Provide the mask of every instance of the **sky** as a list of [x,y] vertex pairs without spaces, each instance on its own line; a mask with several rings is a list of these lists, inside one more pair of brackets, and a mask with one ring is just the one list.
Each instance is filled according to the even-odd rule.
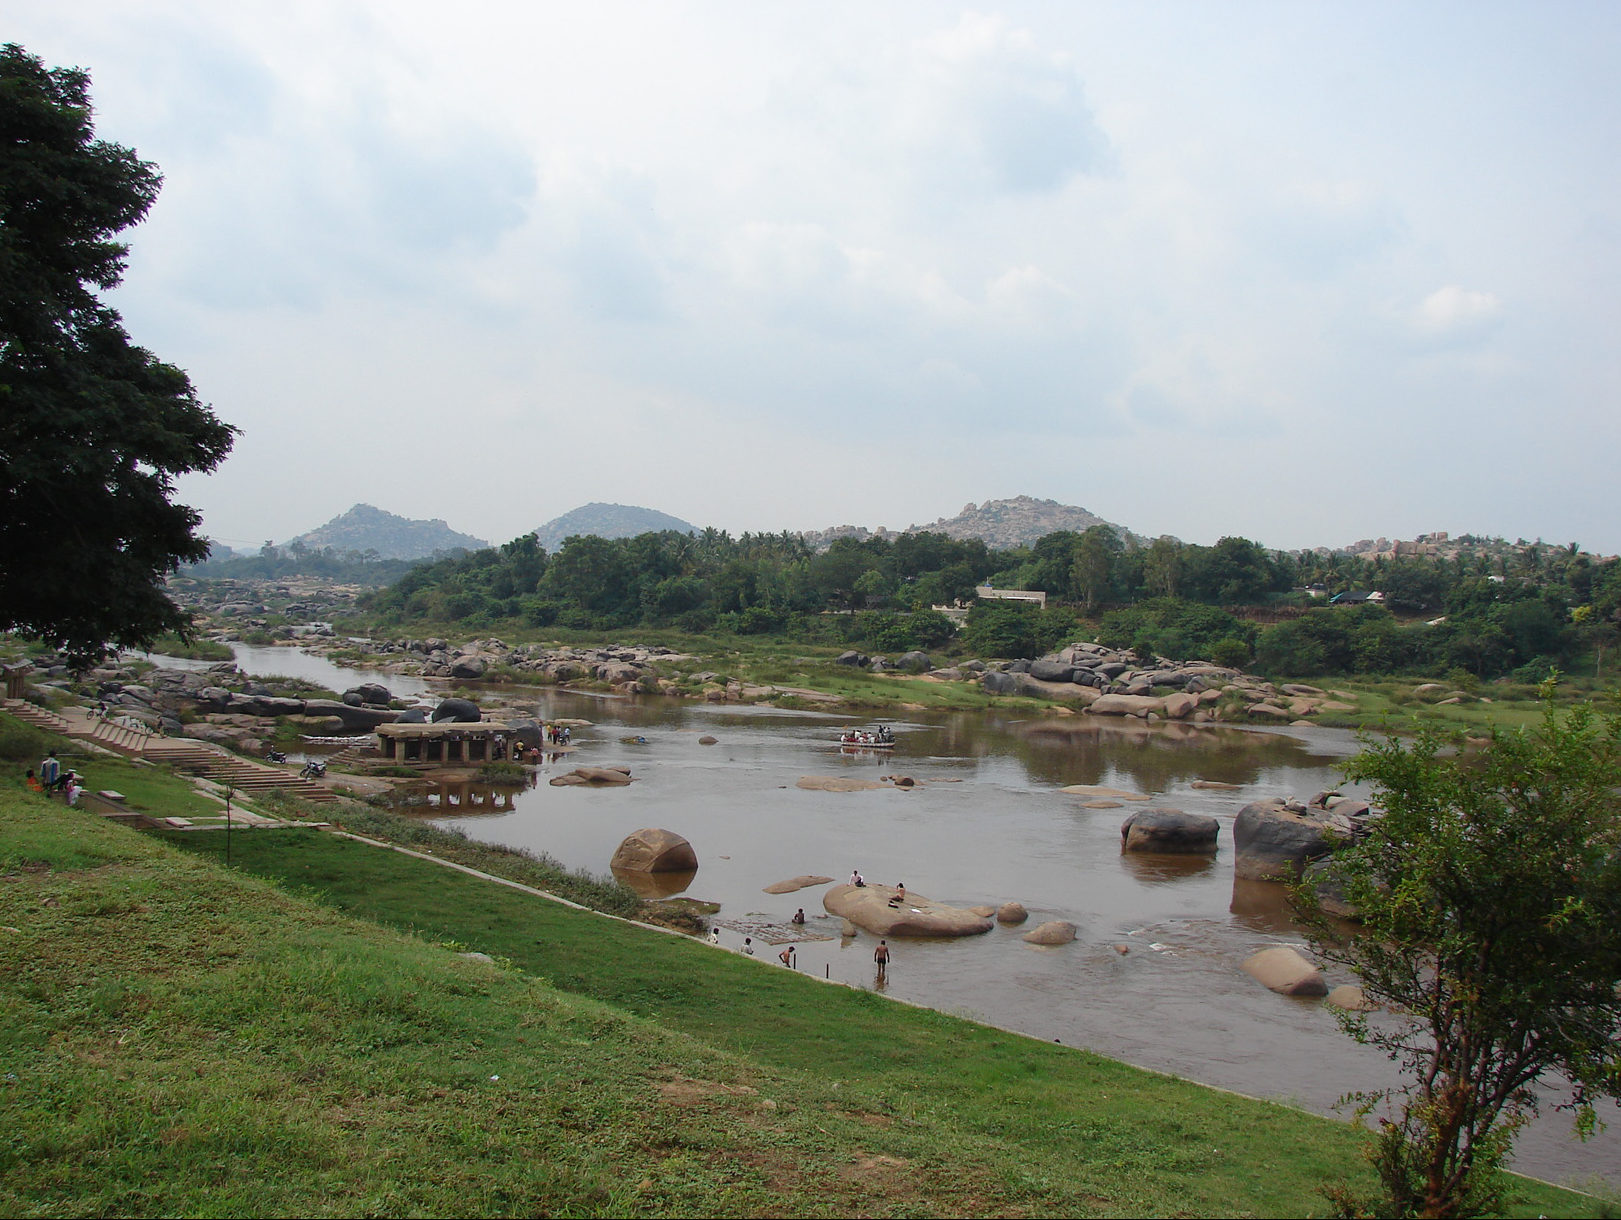
[[1292,549],[1444,530],[1621,550],[1621,159],[1621,5],[1610,3],[1091,3],[618,3],[377,0],[11,0],[0,17],[0,39],[91,73],[98,133],[159,166],[166,186],[132,243],[126,281],[109,295],[136,341],[189,372],[201,398],[242,434],[219,470],[178,481],[209,535],[240,549],[306,532],[361,501],[501,543],[592,500],[644,506],[733,532],[927,524],[973,503],[1025,494],[1082,507],[1138,533],[1207,544],[1229,534]]

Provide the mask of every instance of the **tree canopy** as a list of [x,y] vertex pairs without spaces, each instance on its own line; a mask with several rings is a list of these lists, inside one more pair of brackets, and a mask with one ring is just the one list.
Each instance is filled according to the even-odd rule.
[[1569,1084],[1561,1106],[1576,1111],[1578,1132],[1592,1130],[1594,1099],[1621,1094],[1621,723],[1600,718],[1584,704],[1562,717],[1553,708],[1551,679],[1544,687],[1544,718],[1535,729],[1497,733],[1476,757],[1454,755],[1433,732],[1408,743],[1392,737],[1362,753],[1346,770],[1350,778],[1370,781],[1383,813],[1364,840],[1337,851],[1324,874],[1358,910],[1363,925],[1355,932],[1324,914],[1317,883],[1296,891],[1318,952],[1355,970],[1368,997],[1387,1012],[1342,1016],[1351,1035],[1386,1051],[1410,1082],[1407,1090],[1364,1095],[1367,1111],[1394,1100],[1370,1152],[1385,1193],[1380,1200],[1338,1200],[1356,1214],[1462,1216],[1495,1211],[1502,1185],[1496,1173],[1517,1129],[1538,1107],[1537,1082],[1555,1071]]
[[49,68],[16,44],[0,47],[0,497],[0,627],[23,630],[88,661],[112,647],[144,645],[161,633],[189,628],[189,618],[165,593],[163,580],[180,562],[205,558],[208,543],[197,535],[198,513],[172,501],[175,475],[213,469],[229,452],[235,433],[199,401],[186,373],[132,343],[119,315],[96,296],[121,282],[128,248],[115,237],[144,218],[162,184],[159,173],[130,149],[94,138],[88,74],[77,68]]

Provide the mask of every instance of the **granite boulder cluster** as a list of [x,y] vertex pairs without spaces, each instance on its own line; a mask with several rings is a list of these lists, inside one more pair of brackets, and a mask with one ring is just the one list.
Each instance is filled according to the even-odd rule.
[[980,681],[988,693],[1018,695],[1079,704],[1092,715],[1131,716],[1150,721],[1172,720],[1202,722],[1234,718],[1273,723],[1296,723],[1322,711],[1354,710],[1353,704],[1335,700],[1321,688],[1302,684],[1277,684],[1205,661],[1175,661],[1161,657],[1145,664],[1134,652],[1111,649],[1095,643],[1077,643],[1033,661],[1010,661],[984,673]]

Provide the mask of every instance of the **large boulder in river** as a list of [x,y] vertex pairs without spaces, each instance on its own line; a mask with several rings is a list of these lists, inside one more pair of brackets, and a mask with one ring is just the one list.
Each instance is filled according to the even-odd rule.
[[1121,825],[1122,851],[1161,854],[1214,854],[1217,850],[1219,824],[1215,818],[1168,808],[1145,808],[1132,812]]
[[1270,989],[1281,994],[1299,996],[1324,996],[1329,992],[1326,983],[1317,967],[1290,946],[1274,945],[1253,955],[1243,963],[1243,969]]
[[1246,880],[1293,881],[1299,878],[1308,864],[1330,853],[1332,842],[1326,816],[1320,812],[1300,811],[1285,807],[1282,800],[1254,801],[1242,808],[1234,823],[1235,877]]
[[398,717],[396,723],[405,724],[427,724],[427,710],[420,707],[414,707],[401,712]]
[[633,832],[624,839],[616,850],[610,862],[610,869],[635,872],[688,872],[698,868],[698,859],[690,842],[675,832],[659,828],[645,828]]
[[555,776],[549,781],[549,786],[587,786],[596,787],[629,785],[632,781],[628,768],[618,767],[579,767],[568,773]]
[[457,698],[446,698],[433,711],[431,719],[433,723],[449,722],[458,723],[476,723],[482,719],[482,713],[477,704],[469,700]]
[[848,883],[833,887],[824,896],[824,905],[830,914],[842,917],[877,936],[955,937],[985,933],[993,927],[993,921],[970,910],[939,903],[910,891],[901,903],[890,905],[897,891],[889,886],[870,884],[860,887]]
[[1025,922],[1028,918],[1028,912],[1024,905],[1016,901],[1008,901],[995,911],[995,917],[998,922],[1010,925],[1016,925]]
[[1048,921],[1023,934],[1022,938],[1025,942],[1038,945],[1053,946],[1071,943],[1076,939],[1077,932],[1076,925],[1068,921]]

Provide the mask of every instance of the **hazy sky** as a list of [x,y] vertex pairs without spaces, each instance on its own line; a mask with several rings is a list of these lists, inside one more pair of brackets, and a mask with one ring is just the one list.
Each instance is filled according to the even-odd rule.
[[203,399],[244,434],[218,473],[181,484],[211,534],[239,547],[302,533],[360,501],[502,542],[589,500],[636,504],[735,532],[926,523],[976,501],[1027,494],[1082,506],[1137,531],[1206,543],[1230,533],[1289,548],[1446,529],[1620,549],[1621,4],[1018,3],[973,9],[937,4],[247,2],[12,0],[0,32],[50,63],[90,70],[100,136],[132,146],[167,178],[114,299],[136,340],[189,371]]

